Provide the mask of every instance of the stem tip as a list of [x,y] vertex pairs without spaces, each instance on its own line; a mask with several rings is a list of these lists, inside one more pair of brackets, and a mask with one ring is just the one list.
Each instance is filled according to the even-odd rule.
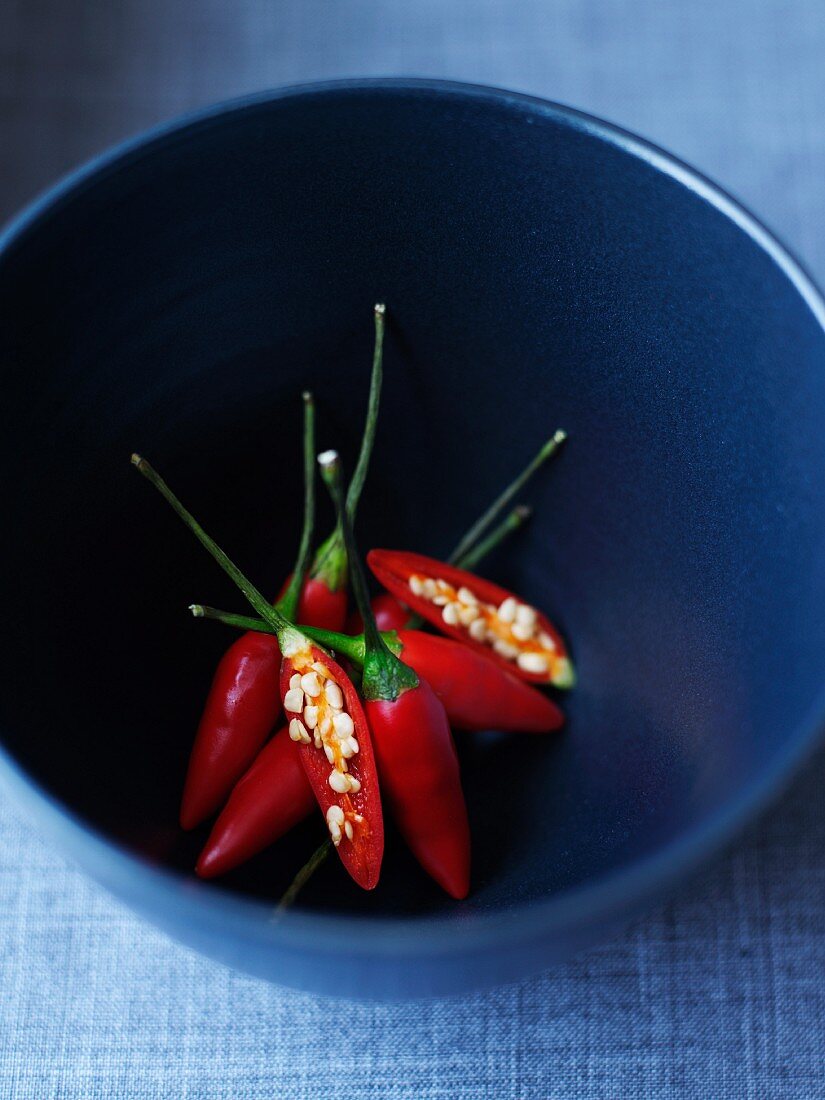
[[193,604],[189,605],[189,609],[193,617],[205,617],[205,610],[203,605]]
[[318,455],[317,460],[322,470],[330,469],[336,467],[340,462],[339,454],[336,450],[330,449]]
[[375,314],[380,315],[384,315],[386,311],[386,307],[384,303],[375,303],[374,310]]

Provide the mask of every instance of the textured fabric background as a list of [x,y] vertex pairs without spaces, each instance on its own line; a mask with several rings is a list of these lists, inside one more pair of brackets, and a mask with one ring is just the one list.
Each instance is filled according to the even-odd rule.
[[[821,752],[778,807],[676,897],[614,941],[532,981],[459,1000],[399,1006],[334,1005],[243,978],[181,949],[116,905],[43,844],[9,807],[0,807],[0,1098],[124,1098],[394,1098],[480,1100],[700,1097],[727,1100],[825,1097],[825,823],[821,809],[825,756]],[[820,0],[672,0],[473,0],[124,0],[0,0],[0,218],[60,172],[114,140],[196,104],[275,84],[342,75],[435,75],[500,84],[567,102],[623,124],[679,153],[739,196],[771,225],[825,284],[825,8]]]

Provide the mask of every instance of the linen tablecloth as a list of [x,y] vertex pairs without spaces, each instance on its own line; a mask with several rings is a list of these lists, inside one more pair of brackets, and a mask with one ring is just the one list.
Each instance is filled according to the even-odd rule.
[[[401,1005],[334,1004],[237,975],[183,949],[135,918],[47,847],[10,806],[0,806],[0,1098],[119,1098],[341,1098],[479,1100],[700,1097],[727,1100],[825,1097],[825,818],[821,810],[825,757],[820,751],[778,806],[676,896],[614,940],[534,979],[463,999]],[[124,135],[211,100],[283,83],[352,75],[426,75],[498,84],[566,102],[618,122],[683,156],[741,198],[795,250],[822,285],[825,281],[825,10],[821,0],[694,0],[690,3],[595,0],[244,0],[6,1],[0,5],[0,219],[60,172]]]

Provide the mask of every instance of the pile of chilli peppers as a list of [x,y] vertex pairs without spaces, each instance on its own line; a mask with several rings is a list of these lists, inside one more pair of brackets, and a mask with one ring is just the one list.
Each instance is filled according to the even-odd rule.
[[[217,666],[193,745],[180,808],[180,825],[189,831],[218,814],[195,869],[200,877],[216,878],[255,856],[320,808],[327,837],[298,875],[285,903],[333,848],[354,881],[367,891],[377,886],[383,857],[385,808],[421,867],[453,898],[466,898],[470,887],[470,832],[452,729],[547,734],[563,726],[563,712],[541,688],[570,689],[574,682],[573,667],[562,637],[550,621],[527,601],[474,573],[475,565],[524,523],[530,510],[520,505],[499,518],[526,482],[563,442],[564,432],[556,432],[464,536],[447,562],[404,551],[372,549],[365,560],[385,591],[371,598],[352,530],[373,447],[383,377],[384,305],[374,309],[375,341],[367,416],[357,465],[345,493],[340,459],[334,450],[315,456],[315,403],[304,393],[304,518],[297,559],[274,604],[261,594],[200,526],[144,458],[133,454],[132,463],[159,491],[238,587],[257,617],[233,614],[198,604],[189,608],[196,617],[217,620],[242,631]],[[336,505],[336,526],[313,555],[316,468]],[[356,604],[350,612],[349,589]]]

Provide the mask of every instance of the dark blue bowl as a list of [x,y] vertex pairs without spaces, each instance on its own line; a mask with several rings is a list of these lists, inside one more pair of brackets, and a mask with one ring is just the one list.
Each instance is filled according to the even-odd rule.
[[[301,988],[361,997],[466,990],[531,972],[608,933],[720,845],[777,790],[812,744],[825,712],[825,305],[786,251],[736,203],[669,156],[605,124],[557,106],[498,91],[409,80],[291,89],[216,109],[132,142],[66,180],[9,228],[0,245],[0,360],[3,364],[3,604],[8,646],[0,695],[4,776],[39,825],[105,886],[174,936],[234,966]],[[128,463],[133,448],[150,456],[202,520],[260,583],[274,591],[294,554],[299,508],[299,391],[310,382],[318,394],[321,444],[356,449],[370,360],[372,302],[381,297],[391,309],[385,408],[361,526],[362,540],[444,554],[492,493],[557,425],[571,432],[565,455],[532,488],[536,519],[489,571],[551,612],[572,641],[581,683],[568,702],[569,728],[560,738],[464,738],[461,745],[475,841],[473,895],[461,905],[443,898],[390,837],[382,887],[364,896],[332,865],[308,888],[300,907],[273,922],[272,904],[316,841],[314,821],[221,885],[200,884],[189,871],[203,837],[179,835],[175,816],[187,751],[212,668],[228,637],[223,628],[189,619],[189,601],[241,607],[228,583]]]

